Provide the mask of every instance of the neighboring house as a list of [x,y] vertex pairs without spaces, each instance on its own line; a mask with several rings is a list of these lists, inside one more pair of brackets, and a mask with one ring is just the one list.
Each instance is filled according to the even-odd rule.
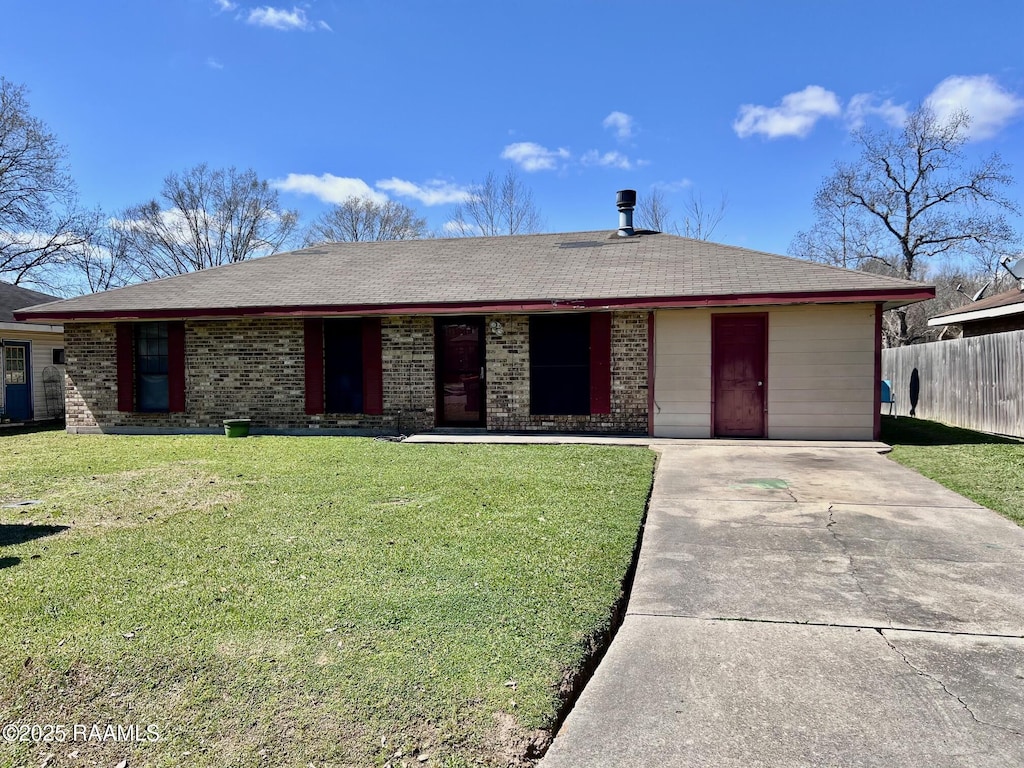
[[57,418],[63,413],[64,340],[63,329],[60,325],[35,321],[17,322],[14,316],[16,310],[46,302],[57,301],[55,297],[0,281],[0,383],[0,417],[8,421]]
[[408,433],[440,427],[647,434],[659,436],[869,439],[878,435],[882,310],[934,297],[931,286],[734,247],[632,229],[632,209],[625,203],[619,231],[323,245],[86,296],[20,312],[20,319],[64,323],[67,349],[67,422],[69,431],[210,431],[225,418],[249,417],[256,430],[331,433],[343,430]]
[[1024,329],[1024,289],[1019,285],[1004,292],[972,302],[964,306],[933,317],[928,322],[929,326],[962,325],[963,337],[970,337]]

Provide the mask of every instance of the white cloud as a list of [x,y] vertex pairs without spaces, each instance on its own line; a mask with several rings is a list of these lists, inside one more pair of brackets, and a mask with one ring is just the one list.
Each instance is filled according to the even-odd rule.
[[580,161],[583,166],[592,166],[613,167],[625,170],[632,169],[632,164],[628,157],[616,151],[601,153],[597,150],[589,150],[581,156]]
[[357,178],[338,177],[328,173],[318,176],[311,174],[297,174],[291,173],[285,178],[271,181],[271,186],[282,191],[312,195],[326,203],[341,204],[351,197],[368,198],[382,204],[388,199],[386,195],[373,189],[362,180]]
[[212,69],[220,70],[224,69],[224,65],[220,61],[215,58],[211,56],[207,58],[206,63],[207,66]]
[[1008,123],[1024,111],[1024,99],[1005,89],[989,75],[973,76],[951,76],[939,83],[925,101],[940,120],[947,120],[955,110],[964,109],[971,117],[968,138],[976,140],[990,138],[996,134]]
[[868,117],[877,116],[889,125],[895,127],[902,127],[905,123],[908,113],[907,105],[895,104],[890,98],[878,103],[876,96],[870,93],[860,93],[852,96],[845,110],[845,117],[851,129],[862,128]]
[[333,30],[324,20],[318,20],[317,23],[318,28],[329,32],[333,32]]
[[556,168],[560,160],[568,160],[570,156],[569,150],[562,148],[551,150],[532,142],[518,142],[506,146],[501,155],[502,159],[512,160],[526,171],[551,170]]
[[324,21],[311,22],[307,16],[305,10],[294,6],[290,11],[269,6],[253,8],[245,20],[250,24],[285,31],[299,30],[304,31],[310,31],[318,28],[331,31],[330,27]]
[[447,221],[442,224],[442,230],[444,234],[453,236],[482,235],[484,230],[475,224],[465,221],[461,222],[451,221]]
[[229,0],[214,0],[214,4],[217,6],[220,11],[225,12],[229,12],[235,10],[238,4]]
[[657,188],[666,192],[677,192],[690,187],[694,184],[690,178],[683,178],[673,181],[657,181],[650,186],[653,188]]
[[463,202],[470,196],[466,189],[441,180],[429,180],[423,185],[393,177],[389,179],[377,181],[375,187],[399,196],[413,198],[428,206]]
[[816,85],[810,85],[801,91],[788,94],[782,98],[780,105],[773,107],[745,104],[740,107],[739,116],[732,126],[739,137],[746,138],[755,134],[761,134],[771,139],[789,136],[806,137],[821,117],[834,117],[841,113],[839,101],[835,93]]
[[618,111],[612,111],[603,121],[603,126],[607,129],[612,130],[621,142],[630,138],[634,135],[634,119],[631,115]]

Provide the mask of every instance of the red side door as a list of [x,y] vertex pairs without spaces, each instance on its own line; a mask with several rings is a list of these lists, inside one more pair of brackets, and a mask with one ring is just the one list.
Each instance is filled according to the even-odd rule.
[[767,314],[718,314],[712,316],[712,351],[714,435],[718,437],[765,437],[767,330]]

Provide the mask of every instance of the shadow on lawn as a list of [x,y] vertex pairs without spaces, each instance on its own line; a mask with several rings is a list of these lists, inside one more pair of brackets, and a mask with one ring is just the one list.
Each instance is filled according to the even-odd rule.
[[6,436],[11,436],[31,434],[35,433],[65,431],[65,422],[63,418],[57,419],[45,420],[21,423],[6,423],[0,424],[0,439]]
[[941,445],[996,444],[1022,445],[1022,441],[1012,438],[949,426],[937,422],[911,417],[894,417],[882,416],[882,441],[891,445],[936,446]]
[[[69,526],[57,525],[44,525],[0,523],[0,546],[17,545],[62,532],[68,530]],[[17,558],[5,558],[3,560],[13,559]],[[12,565],[16,563],[8,563]]]

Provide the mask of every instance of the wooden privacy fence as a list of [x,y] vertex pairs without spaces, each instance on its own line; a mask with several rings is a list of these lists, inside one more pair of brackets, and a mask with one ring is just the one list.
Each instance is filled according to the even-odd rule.
[[896,413],[900,416],[910,415],[911,411],[918,417],[981,431],[1024,437],[1024,330],[882,350],[883,379],[891,380],[896,403]]

